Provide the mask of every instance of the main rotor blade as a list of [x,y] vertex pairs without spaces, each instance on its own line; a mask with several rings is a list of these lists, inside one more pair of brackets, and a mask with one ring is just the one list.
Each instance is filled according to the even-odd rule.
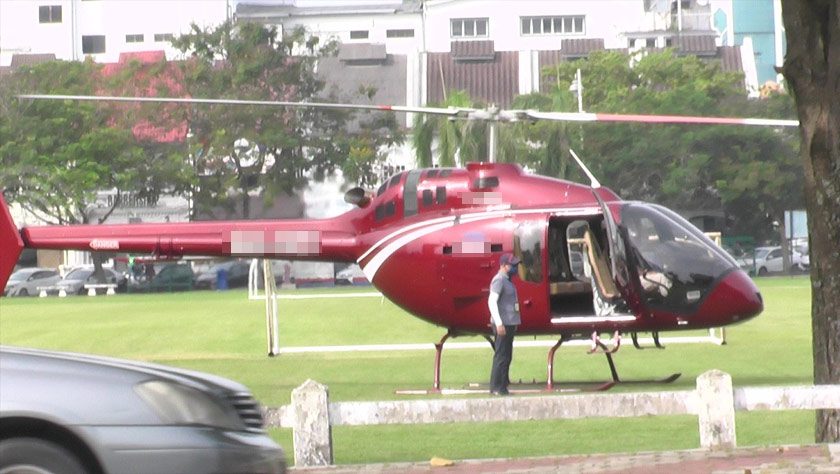
[[270,101],[256,100],[218,99],[184,98],[144,97],[100,96],[68,95],[36,94],[24,94],[16,96],[20,99],[53,100],[67,100],[117,102],[179,103],[190,104],[254,105],[261,106],[298,107],[337,109],[372,110],[430,114],[452,116],[465,116],[476,109],[419,107],[382,105],[347,104],[311,102]]
[[446,108],[380,105],[277,101],[221,99],[147,97],[97,96],[33,94],[18,95],[19,99],[99,101],[110,102],[135,102],[244,105],[364,110],[372,110],[441,115],[462,119],[513,122],[527,120],[545,120],[579,122],[626,122],[676,124],[717,124],[763,126],[798,127],[800,123],[796,120],[687,116],[628,114],[575,113],[557,112],[542,112],[531,110],[509,110],[462,108],[450,107]]
[[800,123],[796,120],[746,118],[710,117],[662,115],[622,114],[577,113],[522,111],[523,114],[532,119],[539,120],[571,121],[580,122],[626,122],[680,124],[714,124],[737,125],[792,127],[798,127]]

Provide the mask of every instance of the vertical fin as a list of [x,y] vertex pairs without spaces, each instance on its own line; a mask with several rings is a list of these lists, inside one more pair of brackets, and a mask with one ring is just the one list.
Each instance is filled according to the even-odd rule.
[[21,237],[13,221],[8,207],[3,197],[2,191],[0,191],[0,294],[1,294],[17,262],[24,245]]

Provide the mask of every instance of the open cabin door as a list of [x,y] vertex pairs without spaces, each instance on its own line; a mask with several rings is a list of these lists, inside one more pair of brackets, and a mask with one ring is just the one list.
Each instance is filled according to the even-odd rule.
[[[603,220],[606,231],[607,249],[602,249],[594,237],[592,229],[588,229],[585,236],[590,253],[589,258],[592,265],[593,279],[593,292],[598,292],[610,308],[598,308],[596,303],[597,316],[604,316],[606,312],[626,312],[628,307],[627,302],[634,300],[634,288],[630,281],[626,244],[619,233],[618,225],[611,211],[611,206],[607,205],[598,193],[598,189],[593,189],[593,193],[598,201],[603,213]],[[598,255],[602,250],[606,250],[607,255]]]

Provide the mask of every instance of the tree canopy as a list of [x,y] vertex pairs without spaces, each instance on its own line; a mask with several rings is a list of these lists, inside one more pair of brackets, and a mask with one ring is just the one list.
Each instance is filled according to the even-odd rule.
[[[269,206],[278,194],[292,192],[306,185],[310,179],[320,180],[337,170],[343,170],[349,180],[365,184],[375,181],[375,163],[382,159],[382,147],[401,140],[395,118],[389,114],[355,122],[356,130],[347,129],[352,117],[351,112],[309,108],[225,105],[198,105],[190,109],[190,128],[193,135],[191,148],[200,182],[194,198],[199,210],[206,212],[217,206],[234,207],[234,202],[241,202],[243,215],[249,216],[250,195],[258,193]],[[186,93],[197,98],[256,100],[299,102],[323,100],[324,83],[316,75],[315,66],[320,57],[332,53],[336,47],[298,29],[281,36],[274,27],[253,23],[227,23],[214,28],[202,29],[194,25],[191,33],[177,38],[174,44],[191,57],[182,63]]]
[[101,219],[105,220],[119,201],[120,196],[130,193],[137,197],[155,201],[162,191],[172,191],[184,184],[189,167],[182,166],[183,155],[158,149],[154,154],[150,152],[152,145],[136,136],[131,129],[142,117],[140,113],[127,113],[107,105],[91,102],[18,100],[17,94],[28,93],[89,95],[109,90],[109,83],[102,73],[102,67],[90,61],[80,62],[54,61],[23,68],[3,79],[0,120],[0,186],[9,194],[8,199],[17,202],[47,222],[60,223],[88,222],[89,216],[88,207],[94,202],[97,191],[115,190],[117,197]]
[[[578,123],[543,121],[535,123],[502,124],[497,151],[498,161],[519,163],[537,173],[586,183],[585,177],[570,161],[569,148],[575,149],[602,182],[625,198],[657,202],[678,210],[723,210],[730,218],[730,233],[752,235],[761,240],[774,237],[773,221],[783,222],[784,211],[802,206],[802,173],[795,151],[797,137],[791,130],[734,126]],[[593,52],[587,60],[561,62],[542,71],[546,91],[517,97],[511,108],[547,111],[577,112],[576,92],[568,88],[580,68],[583,80],[583,105],[586,112],[790,118],[794,112],[792,99],[787,94],[775,94],[761,101],[746,98],[742,74],[721,71],[716,63],[690,56],[678,57],[671,49],[632,56],[616,51]],[[468,122],[451,122],[437,119],[414,126],[414,139],[420,164],[427,163],[432,139],[436,130],[441,164],[448,164],[459,149],[462,157],[485,158],[472,152],[485,142],[483,124],[471,125],[479,134],[467,134]],[[464,92],[452,94],[445,106],[476,106]]]

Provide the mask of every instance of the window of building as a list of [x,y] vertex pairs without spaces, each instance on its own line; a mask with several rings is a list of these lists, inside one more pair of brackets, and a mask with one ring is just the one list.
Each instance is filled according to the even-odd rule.
[[105,39],[105,35],[92,35],[90,36],[82,36],[82,50],[83,54],[93,54],[104,53],[106,50]]
[[386,38],[414,38],[414,29],[387,29],[386,32]]
[[524,36],[547,35],[560,35],[585,34],[585,16],[551,16],[549,17],[521,17],[521,34]]
[[353,30],[355,31],[350,31],[350,39],[368,39],[369,37],[369,32],[366,30]]
[[140,43],[144,42],[144,35],[142,34],[130,34],[125,36],[126,43]]
[[154,34],[154,41],[157,42],[162,42],[171,41],[175,38],[173,38],[173,34],[169,33],[157,33],[159,34]]
[[39,23],[62,23],[62,6],[58,5],[51,5],[49,6],[39,6]]
[[451,19],[451,38],[481,38],[488,37],[488,18],[467,18],[465,19]]

